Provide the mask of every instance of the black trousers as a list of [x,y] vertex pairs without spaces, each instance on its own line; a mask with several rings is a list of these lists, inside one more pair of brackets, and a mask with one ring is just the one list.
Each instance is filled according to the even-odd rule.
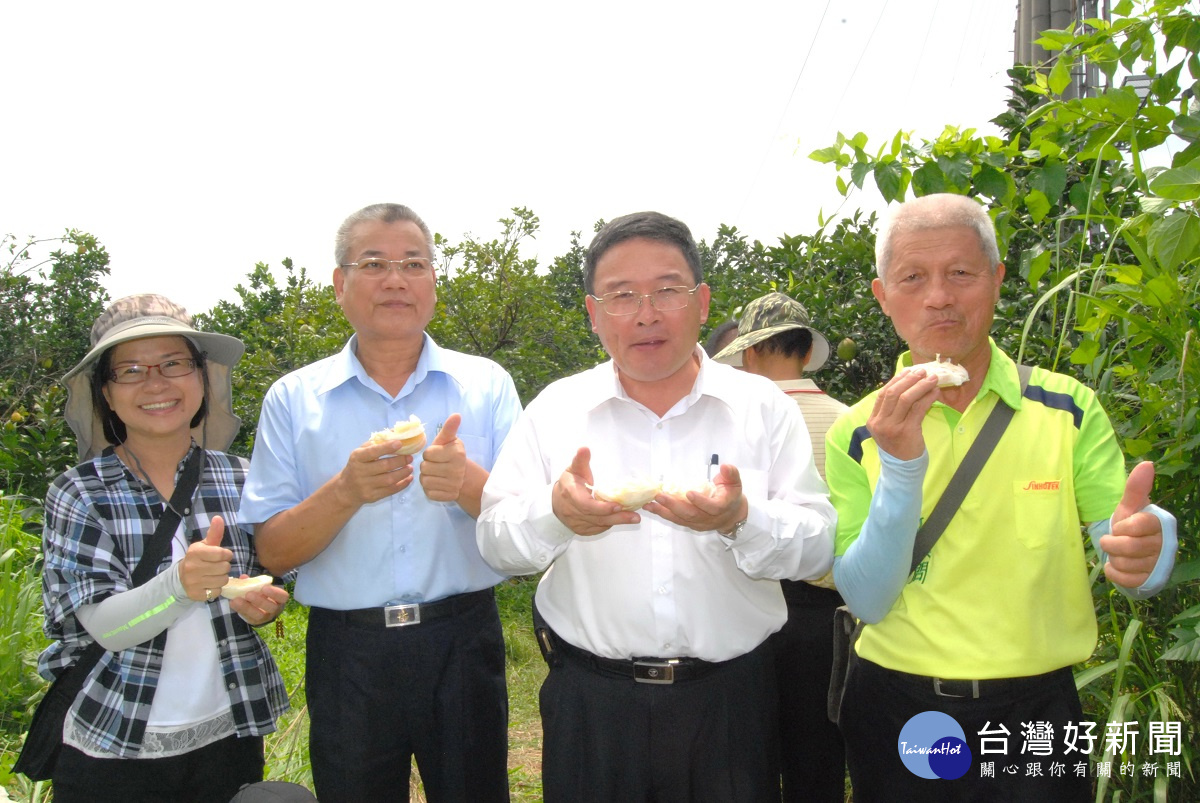
[[722,664],[707,675],[666,685],[638,683],[633,678],[606,672],[560,649],[539,694],[543,729],[543,787],[545,803],[639,803],[778,801],[778,780],[775,683],[769,645],[765,643],[750,653]]
[[263,780],[263,738],[231,736],[180,756],[151,759],[95,758],[64,744],[52,777],[54,803],[162,803],[167,800],[182,803],[228,803],[242,785]]
[[306,686],[310,717],[310,751],[316,795],[324,803],[409,800],[410,767],[414,755],[427,798],[432,803],[451,801],[508,801],[507,750],[507,701],[502,631],[494,599],[489,593],[466,610],[447,617],[404,627],[362,626],[344,621],[335,611],[311,609],[307,637]]
[[[855,803],[921,803],[966,803],[1085,803],[1091,799],[1091,783],[1087,773],[1088,757],[1085,753],[1065,751],[1064,725],[1085,721],[1069,667],[1034,679],[1020,679],[1013,687],[992,692],[982,685],[980,698],[937,696],[931,680],[890,670],[856,657],[847,678],[839,724],[844,735]],[[972,760],[963,777],[953,780],[919,777],[907,768],[900,757],[898,741],[901,731],[911,718],[926,711],[938,711],[950,716],[962,727]],[[1023,752],[1025,723],[1048,723],[1053,735],[1050,755]],[[1005,738],[979,733],[996,734],[1002,726],[1010,734]],[[1081,762],[1084,769],[1082,776],[1076,773]]]
[[833,658],[833,614],[843,601],[837,591],[813,586],[807,583],[786,581],[782,584],[788,605],[788,621],[770,640],[774,654],[779,698],[779,727],[783,800],[787,803],[842,803],[845,797],[846,772],[843,739],[838,727],[829,720],[827,713],[827,694]]

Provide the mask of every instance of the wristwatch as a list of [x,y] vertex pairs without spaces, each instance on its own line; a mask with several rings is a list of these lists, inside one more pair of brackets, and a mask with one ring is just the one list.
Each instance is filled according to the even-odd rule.
[[718,534],[731,540],[735,540],[744,528],[748,520],[748,517],[741,520],[734,525],[731,531],[727,533],[718,531]]

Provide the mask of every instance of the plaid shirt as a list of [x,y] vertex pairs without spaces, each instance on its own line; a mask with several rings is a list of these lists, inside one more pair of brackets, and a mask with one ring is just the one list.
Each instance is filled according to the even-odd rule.
[[[165,504],[155,489],[133,476],[109,447],[102,455],[60,475],[47,494],[43,540],[44,566],[43,574],[44,632],[53,642],[39,657],[39,673],[50,680],[75,661],[93,640],[76,618],[75,610],[131,588],[131,575],[141,557],[144,542],[152,535]],[[71,709],[93,749],[127,758],[138,756],[162,664],[166,630],[149,641],[119,652],[104,652]],[[208,605],[231,710],[239,737],[273,732],[276,719],[289,708],[283,681],[267,648],[256,632],[222,600]],[[232,550],[232,575],[262,573],[253,552],[249,533],[236,526],[238,505],[247,470],[245,459],[208,450],[190,513],[180,522],[189,544],[201,539],[217,514],[227,523],[222,545]],[[173,565],[169,548],[158,571]]]

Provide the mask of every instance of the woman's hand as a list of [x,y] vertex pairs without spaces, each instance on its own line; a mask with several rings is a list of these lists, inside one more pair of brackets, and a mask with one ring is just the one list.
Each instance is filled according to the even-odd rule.
[[[250,591],[240,598],[230,600],[230,607],[248,623],[256,627],[268,623],[278,616],[289,599],[289,593],[281,586],[268,585],[257,591]],[[243,578],[248,576],[243,574]]]
[[219,596],[221,588],[228,582],[233,552],[220,546],[224,531],[224,522],[220,516],[214,516],[209,531],[204,539],[190,545],[179,567],[179,579],[189,599],[200,602],[210,602]]

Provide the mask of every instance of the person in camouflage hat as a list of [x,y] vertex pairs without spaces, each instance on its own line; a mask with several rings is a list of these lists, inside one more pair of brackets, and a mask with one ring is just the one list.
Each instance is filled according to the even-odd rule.
[[[839,803],[844,799],[845,759],[841,733],[826,715],[826,693],[833,657],[831,636],[834,612],[843,602],[829,574],[815,582],[781,581],[788,608],[788,622],[772,638],[780,696],[779,714],[783,792],[785,801],[827,801]],[[830,351],[827,338],[811,326],[811,318],[802,304],[783,293],[774,292],[749,302],[740,319],[737,337],[713,358],[771,379],[799,405],[809,431],[816,467],[824,480],[825,432],[847,407],[823,392],[812,380],[801,377],[805,371],[812,372],[826,364]]]

